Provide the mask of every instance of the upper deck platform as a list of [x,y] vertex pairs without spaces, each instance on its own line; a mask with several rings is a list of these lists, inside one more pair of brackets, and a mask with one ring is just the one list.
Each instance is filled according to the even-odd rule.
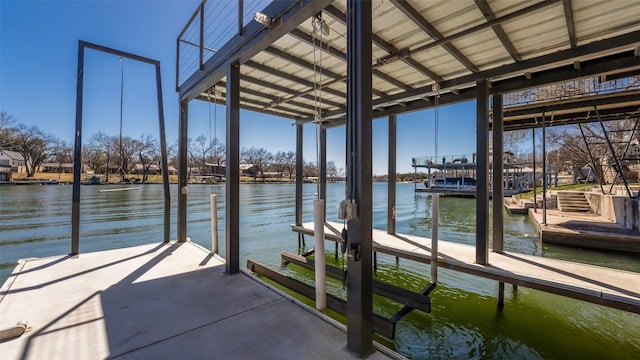
[[[390,1],[373,1],[373,118],[474,99],[476,80],[490,80],[490,93],[504,93],[504,130],[537,127],[543,111],[554,120],[546,125],[595,121],[593,107],[597,105],[604,120],[627,118],[640,110],[640,3],[633,1],[535,1],[523,1],[516,4],[510,1]],[[237,2],[203,2],[178,38],[176,84],[182,100],[200,99],[207,101],[223,102],[226,96],[226,67],[231,63],[240,63],[240,104],[242,108],[305,122],[320,119],[327,126],[342,124],[346,110],[346,5],[344,0],[297,0],[288,2],[244,1],[244,8],[240,9]],[[257,12],[261,12],[264,25],[252,19]]]

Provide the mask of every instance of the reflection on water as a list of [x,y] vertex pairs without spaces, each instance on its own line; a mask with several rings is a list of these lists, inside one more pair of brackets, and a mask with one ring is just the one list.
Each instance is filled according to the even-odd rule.
[[[640,351],[640,316],[519,287],[516,293],[507,285],[505,307],[501,312],[496,309],[497,282],[440,268],[438,286],[432,295],[432,314],[412,311],[398,323],[396,340],[387,343],[406,356],[417,359],[436,358],[556,359],[577,358],[637,358]],[[70,251],[71,186],[0,186],[0,283],[6,279],[19,258],[66,254]],[[161,241],[163,206],[162,185],[142,185],[139,190],[101,193],[102,186],[83,186],[81,213],[81,253]],[[289,230],[294,218],[294,185],[247,185],[240,186],[241,238],[241,262],[250,258],[279,268],[281,250],[297,251],[297,236]],[[505,214],[505,250],[588,263],[640,272],[640,258],[636,255],[606,253],[539,244],[527,217]],[[224,255],[225,207],[225,185],[190,185],[188,202],[188,237],[210,249],[209,194],[218,194],[220,251]],[[413,184],[398,184],[397,203],[397,232],[427,237],[431,236],[431,200],[426,194],[414,195]],[[440,201],[440,239],[473,244],[475,231],[475,200],[442,197]],[[419,292],[428,282],[429,266],[405,260],[397,266],[393,257],[379,254],[376,278]],[[386,228],[387,187],[385,183],[374,183],[374,228]],[[344,184],[329,184],[327,188],[327,220],[337,221],[337,206],[344,195]],[[376,312],[390,317],[401,309],[401,305],[376,296],[374,306]],[[304,221],[312,221],[312,201],[317,190],[315,185],[304,186]],[[310,283],[313,273],[291,265],[280,270]],[[176,187],[172,185],[172,238],[176,238]],[[332,293],[345,298],[341,282],[331,279],[327,288]],[[326,262],[340,268],[342,259],[334,260],[333,246],[327,246]]]

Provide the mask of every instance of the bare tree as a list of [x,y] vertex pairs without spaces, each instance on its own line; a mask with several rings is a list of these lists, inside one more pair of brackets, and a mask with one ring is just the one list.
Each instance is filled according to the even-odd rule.
[[88,145],[83,145],[82,152],[82,158],[83,164],[86,164],[91,169],[95,172],[104,167],[105,167],[107,160],[107,156],[100,148],[100,147],[94,144],[90,144]]
[[303,176],[306,177],[318,177],[319,175],[319,170],[315,162],[304,162],[303,171]]
[[222,165],[226,163],[226,148],[225,144],[221,143],[216,137],[213,141],[213,144],[211,152],[211,159],[213,164],[217,165],[217,169],[220,169]]
[[17,130],[15,126],[16,120],[12,115],[4,111],[0,112],[0,148],[13,149],[15,146],[15,134]]
[[332,181],[338,176],[338,171],[336,163],[334,160],[332,160],[327,162],[327,178]]
[[51,154],[53,158],[52,160],[58,164],[58,172],[59,178],[62,171],[62,163],[73,163],[73,148],[70,144],[63,140],[57,140],[52,144]]
[[289,174],[289,180],[291,180],[295,172],[296,162],[296,153],[292,151],[288,151],[286,154],[285,161],[285,165],[286,169]]
[[149,170],[152,164],[160,162],[160,155],[158,147],[158,141],[154,139],[152,135],[147,134],[143,134],[136,142],[137,147],[136,147],[138,158],[142,168],[143,176],[142,181],[143,183],[148,180]]
[[278,151],[273,157],[272,167],[271,168],[279,174],[279,179],[283,178],[282,177],[283,172],[287,169],[287,156],[286,152],[282,151]]
[[241,153],[241,157],[245,163],[252,164],[254,177],[259,173],[262,178],[264,178],[264,171],[266,170],[273,158],[273,155],[264,148],[258,148],[252,147],[248,149],[243,149]]
[[195,167],[200,169],[201,174],[206,173],[207,163],[214,145],[213,143],[209,141],[207,137],[203,135],[199,135],[193,142],[190,139],[189,143],[188,150],[192,163],[190,167]]
[[15,143],[13,149],[23,156],[25,163],[25,168],[27,173],[27,177],[33,177],[39,167],[51,155],[51,149],[52,137],[46,134],[41,130],[35,126],[28,127],[21,124],[16,128],[15,137]]
[[[109,183],[109,167],[119,155],[118,144],[118,139],[114,136],[110,136],[102,132],[97,133],[92,135],[89,142],[93,153],[92,158],[93,156],[97,161],[99,156],[98,153],[101,155],[105,173],[105,181]],[[93,167],[94,171],[98,171],[99,167]],[[99,166],[99,162],[96,162],[92,165]]]

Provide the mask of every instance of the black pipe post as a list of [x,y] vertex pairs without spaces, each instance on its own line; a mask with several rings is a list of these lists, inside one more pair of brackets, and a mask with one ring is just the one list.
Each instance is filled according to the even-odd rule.
[[243,37],[244,33],[244,0],[238,0],[238,35]]
[[542,199],[543,209],[543,222],[542,220],[543,226],[547,224],[546,218],[547,214],[547,206],[546,201],[547,185],[546,152],[546,131],[545,114],[545,110],[543,107],[542,114],[542,152],[543,158],[542,156],[543,188],[543,195]]
[[225,269],[228,274],[234,274],[239,272],[240,266],[239,251],[240,231],[239,208],[240,199],[239,190],[240,140],[239,136],[240,118],[240,65],[237,63],[232,63],[227,67],[226,100],[226,145],[227,149],[226,184],[226,256]]
[[504,182],[503,131],[503,94],[495,94],[492,96],[493,104],[492,137],[493,143],[493,220],[493,252],[503,253],[503,228],[504,224],[503,213]]
[[370,1],[347,0],[347,114],[346,123],[347,153],[347,173],[346,198],[352,200],[355,211],[354,217],[348,220],[348,232],[349,252],[347,268],[347,349],[360,357],[365,357],[372,353],[373,322],[372,285],[372,68],[371,64],[372,52],[372,5]]
[[296,226],[301,226],[303,221],[303,169],[304,165],[303,150],[303,123],[298,123],[295,125],[296,127],[296,175],[295,218],[295,222]]
[[327,173],[327,137],[326,128],[322,126],[318,125],[320,126],[319,141],[320,154],[319,159],[319,193],[318,195],[319,199],[324,200],[324,217],[326,220],[326,203]]
[[488,265],[488,243],[489,221],[489,168],[488,113],[488,82],[485,78],[476,82],[476,105],[477,127],[477,176],[476,199],[476,263],[483,265]]
[[77,84],[76,95],[76,113],[74,155],[74,168],[72,200],[72,223],[71,246],[71,255],[77,255],[79,252],[79,235],[80,213],[80,193],[81,179],[82,157],[82,135],[83,103],[84,53],[85,48],[83,41],[79,41],[78,46]]
[[189,101],[181,101],[180,106],[179,137],[178,152],[178,195],[177,240],[179,242],[185,242],[187,238],[187,195],[188,189],[187,185],[188,181],[188,165],[187,161],[188,135],[188,111]]
[[163,241],[167,244],[170,240],[171,207],[170,200],[170,193],[168,167],[167,150],[166,144],[165,125],[164,111],[163,107],[162,88],[160,65],[158,62],[155,67],[156,77],[157,99],[159,122],[159,131],[162,169],[163,189],[164,200]]
[[534,213],[537,213],[537,186],[536,181],[537,183],[536,174],[536,150],[535,131],[535,127],[537,124],[537,119],[534,119],[534,126],[532,129],[532,137],[533,149],[532,153],[533,159],[533,205]]
[[387,228],[387,232],[390,234],[395,234],[396,230],[396,185],[397,139],[397,114],[391,114],[388,119],[388,185]]
[[204,69],[204,32],[205,6],[205,2],[203,1],[200,6],[200,14],[199,35],[199,69],[202,70]]

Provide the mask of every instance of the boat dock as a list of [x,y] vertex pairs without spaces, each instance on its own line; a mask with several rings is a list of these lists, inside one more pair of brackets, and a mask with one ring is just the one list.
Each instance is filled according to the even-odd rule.
[[[438,244],[438,266],[502,282],[534,289],[640,314],[640,274],[631,272],[530,255],[509,252],[489,254],[489,265],[485,266],[475,263],[475,246],[440,240]],[[392,235],[382,230],[372,229],[374,255],[377,252],[429,264],[431,257],[431,239],[412,235],[398,234]],[[325,239],[337,242],[341,240],[342,224],[335,222],[325,222]],[[292,225],[292,231],[313,236],[313,222],[308,222],[300,226]]]
[[640,234],[637,230],[629,229],[619,224],[608,220],[604,217],[593,213],[565,212],[555,209],[546,209],[546,225],[543,224],[543,209],[528,209],[530,219],[536,231],[543,243],[600,250],[619,251],[640,254]]
[[[245,273],[229,275],[224,272],[224,262],[196,244],[188,242],[154,244],[69,256],[21,260],[0,291],[0,334],[7,335],[9,328],[23,330],[24,326],[14,326],[19,322],[28,322],[27,331],[18,338],[0,341],[0,353],[4,359],[31,359],[160,358],[289,359],[319,358],[356,359],[355,355],[347,351],[345,327]],[[378,350],[368,359],[385,359],[398,355],[377,346]]]

